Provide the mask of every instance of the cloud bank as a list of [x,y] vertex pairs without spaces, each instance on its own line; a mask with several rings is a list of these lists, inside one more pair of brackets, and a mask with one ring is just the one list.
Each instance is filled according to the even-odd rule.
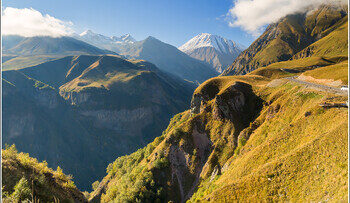
[[69,22],[65,22],[51,16],[47,14],[43,15],[38,11],[32,8],[26,8],[22,9],[7,7],[2,11],[2,19],[1,26],[3,35],[18,35],[26,37],[43,36],[59,37],[62,36],[69,35],[73,32],[72,27],[73,23]]
[[301,12],[305,12],[309,10],[314,9],[324,4],[335,4],[339,5],[342,4],[347,3],[347,0],[235,0],[234,5],[228,12],[229,20],[229,25],[232,27],[240,27],[249,33],[255,35],[259,34],[262,30],[263,26],[272,23],[277,22],[281,18],[286,16],[290,14],[293,14]]

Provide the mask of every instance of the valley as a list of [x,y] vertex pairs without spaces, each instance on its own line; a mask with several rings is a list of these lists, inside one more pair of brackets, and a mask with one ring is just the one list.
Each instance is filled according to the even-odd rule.
[[35,37],[5,36],[3,40],[2,108],[2,162],[3,180],[2,197],[4,202],[21,202],[35,199],[41,202],[289,202],[347,202],[348,195],[348,12],[346,7],[323,4],[316,9],[290,14],[267,26],[264,32],[247,48],[237,42],[217,35],[205,33],[198,34],[178,48],[151,36],[139,42],[129,34],[107,36],[88,30],[82,33],[61,37]]

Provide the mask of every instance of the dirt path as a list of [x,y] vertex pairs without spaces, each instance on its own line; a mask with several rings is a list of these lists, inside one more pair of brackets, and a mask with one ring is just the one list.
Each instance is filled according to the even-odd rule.
[[297,76],[292,76],[294,77],[290,77],[284,78],[284,79],[301,84],[305,86],[306,87],[308,87],[322,91],[323,91],[339,95],[346,96],[348,95],[348,91],[342,90],[341,89],[341,88],[332,87],[324,85],[308,82],[298,79],[297,80]]

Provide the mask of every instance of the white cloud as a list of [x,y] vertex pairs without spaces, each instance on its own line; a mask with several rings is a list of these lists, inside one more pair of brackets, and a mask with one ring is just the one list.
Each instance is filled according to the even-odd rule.
[[26,8],[22,9],[7,7],[2,11],[2,19],[1,26],[3,35],[18,35],[26,37],[41,36],[47,36],[58,37],[68,35],[72,33],[72,22],[65,22],[51,16],[47,14],[43,15],[38,11],[32,8]]
[[229,10],[228,15],[230,16],[229,23],[230,27],[241,27],[246,31],[250,33],[255,35],[260,33],[263,26],[272,23],[276,22],[283,17],[287,15],[301,12],[305,12],[310,9],[314,9],[324,4],[340,4],[347,3],[347,0],[235,0],[233,7]]

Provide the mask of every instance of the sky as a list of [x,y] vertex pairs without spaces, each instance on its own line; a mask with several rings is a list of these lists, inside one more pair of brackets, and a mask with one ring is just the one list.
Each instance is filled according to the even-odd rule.
[[268,24],[276,22],[286,15],[312,10],[324,4],[332,4],[337,5],[347,3],[347,0],[2,0],[2,34],[20,34],[24,36],[35,36],[44,33],[49,36],[61,36],[73,32],[80,33],[88,29],[94,32],[108,36],[119,36],[130,33],[136,40],[142,40],[149,36],[156,37],[162,41],[178,47],[200,33],[209,33],[218,35],[234,41],[247,47],[262,33]]
[[87,29],[108,36],[119,36],[128,33],[132,35],[136,40],[142,40],[149,36],[153,36],[165,42],[176,46],[180,46],[196,35],[202,33],[207,33],[216,34],[240,43],[246,46],[251,44],[255,37],[238,27],[230,27],[228,22],[226,16],[233,4],[233,0],[98,0],[90,1],[84,0],[3,0],[2,5],[3,9],[7,7],[20,8],[32,8],[40,12],[44,15],[46,14],[66,22],[72,22],[74,30],[79,33]]

